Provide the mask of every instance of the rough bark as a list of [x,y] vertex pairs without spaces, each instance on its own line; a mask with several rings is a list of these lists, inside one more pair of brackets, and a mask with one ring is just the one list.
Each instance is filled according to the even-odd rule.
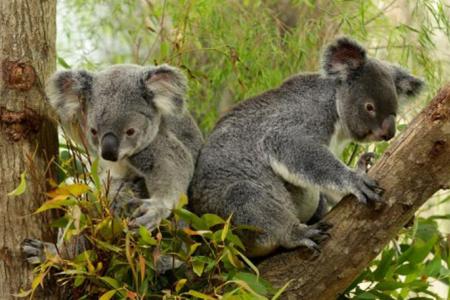
[[[42,196],[46,186],[46,178],[51,175],[48,167],[50,158],[57,154],[57,132],[47,116],[48,108],[45,104],[44,81],[56,68],[55,44],[56,36],[56,0],[0,0],[0,166],[0,299],[13,299],[11,294],[18,293],[19,289],[30,289],[31,268],[23,261],[20,252],[20,242],[28,236],[42,239],[52,239],[47,220],[41,215],[30,215],[44,200]],[[25,171],[27,175],[28,186],[25,194],[19,197],[6,196],[20,183],[20,175]]]
[[386,204],[377,210],[358,203],[354,197],[346,197],[324,218],[335,226],[330,230],[331,238],[323,244],[321,255],[314,259],[308,258],[308,252],[302,249],[276,255],[263,261],[259,266],[262,276],[270,281],[276,286],[283,286],[287,281],[292,280],[285,294],[286,299],[335,299],[344,291],[370,262],[413,216],[416,210],[439,189],[448,188],[450,181],[450,84],[440,90],[438,94],[432,101],[413,121],[409,126],[390,146],[382,157],[370,170],[369,175],[378,181],[385,190],[383,197]]

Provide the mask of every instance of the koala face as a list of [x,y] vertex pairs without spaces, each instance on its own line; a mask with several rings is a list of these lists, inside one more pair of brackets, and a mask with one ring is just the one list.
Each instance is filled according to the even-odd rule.
[[324,55],[324,63],[323,68],[326,76],[334,78],[337,83],[337,108],[339,116],[350,137],[357,141],[363,142],[389,140],[395,135],[395,120],[398,108],[398,99],[405,96],[410,97],[419,93],[423,85],[423,81],[410,75],[408,72],[397,66],[371,58],[367,58],[365,50],[355,42],[346,38],[341,38],[327,48]]
[[97,73],[89,73],[85,71],[66,71],[56,73],[49,82],[49,98],[52,105],[57,111],[63,123],[79,121],[83,138],[91,149],[104,159],[111,161],[121,160],[140,151],[151,143],[158,134],[162,118],[166,115],[181,113],[184,108],[183,98],[186,87],[186,81],[183,75],[175,68],[165,65],[154,67],[143,67],[132,65],[116,65]]

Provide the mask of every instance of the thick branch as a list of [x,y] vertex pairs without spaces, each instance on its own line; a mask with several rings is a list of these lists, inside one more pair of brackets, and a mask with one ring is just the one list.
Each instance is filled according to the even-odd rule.
[[307,251],[301,249],[276,255],[263,261],[259,266],[262,276],[270,281],[276,286],[283,286],[287,281],[292,280],[285,294],[288,299],[334,299],[347,288],[361,272],[380,252],[383,248],[413,216],[417,209],[439,189],[447,188],[450,181],[450,84],[440,90],[438,94],[426,108],[415,118],[406,131],[401,134],[390,146],[380,160],[371,168],[369,175],[378,181],[385,190],[383,199],[388,204],[376,210],[356,202],[354,197],[346,197],[326,216],[326,220],[334,225],[330,232],[332,237],[322,245],[322,253],[315,259],[311,260]]

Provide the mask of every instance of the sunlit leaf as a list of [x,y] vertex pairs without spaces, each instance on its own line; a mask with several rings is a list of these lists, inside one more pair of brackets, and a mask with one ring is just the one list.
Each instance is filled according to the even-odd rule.
[[115,290],[111,290],[107,292],[102,295],[99,299],[100,300],[109,300],[115,295],[117,291]]
[[178,280],[176,284],[175,289],[177,293],[180,292],[180,291],[184,286],[186,284],[187,280],[188,279],[184,278],[179,280]]
[[68,207],[76,205],[78,202],[74,198],[70,198],[69,199],[67,195],[60,195],[43,203],[34,213],[39,213],[52,209],[58,209],[64,207]]
[[205,300],[214,300],[214,297],[212,297],[208,295],[202,293],[194,290],[191,290],[186,293],[197,298]]
[[192,262],[193,268],[193,270],[196,275],[200,277],[203,273],[204,268],[205,266],[204,262],[197,260],[195,260],[195,256]]
[[142,242],[146,244],[147,245],[156,245],[157,243],[156,239],[153,238],[147,228],[143,226],[140,226],[139,230],[139,234]]
[[222,218],[214,214],[206,214],[202,215],[201,219],[204,221],[208,228],[210,228],[216,225],[220,224],[224,224],[226,222]]
[[229,230],[231,220],[232,216],[230,215],[225,223],[223,230],[221,234],[221,240],[224,241],[225,241],[226,238]]
[[27,186],[26,181],[26,173],[25,171],[21,173],[20,178],[20,182],[18,186],[14,190],[7,194],[9,196],[17,196],[22,195],[25,191]]
[[114,288],[117,289],[120,287],[119,282],[115,279],[110,277],[104,276],[105,277],[100,277],[100,281],[101,280],[109,285]]

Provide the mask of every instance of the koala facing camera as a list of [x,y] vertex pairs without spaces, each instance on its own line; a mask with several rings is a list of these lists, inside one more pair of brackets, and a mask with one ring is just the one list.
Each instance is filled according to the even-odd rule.
[[312,225],[306,225],[320,206],[320,199],[337,200],[347,194],[354,194],[360,202],[380,201],[379,186],[363,172],[352,170],[337,159],[350,141],[362,142],[387,141],[395,135],[395,122],[399,98],[416,96],[424,83],[399,67],[367,56],[364,48],[351,39],[339,38],[326,48],[323,55],[322,72],[296,75],[287,80],[279,87],[240,103],[219,121],[200,153],[190,192],[190,207],[197,213],[214,213],[226,217],[232,215],[234,224],[250,225],[261,229],[261,233],[249,232],[241,234],[250,256],[261,256],[269,254],[279,247],[290,248],[302,246],[317,250],[320,242],[327,238],[329,225],[319,222]]
[[[79,70],[59,71],[49,80],[48,89],[49,102],[59,116],[62,126],[70,137],[81,146],[86,146],[89,153],[100,160],[101,176],[104,182],[110,182],[109,195],[113,211],[131,219],[130,225],[134,227],[144,226],[151,230],[155,228],[161,220],[168,217],[181,196],[187,193],[188,186],[193,175],[195,163],[201,146],[203,142],[201,132],[185,106],[185,96],[187,85],[185,76],[177,69],[168,65],[153,66],[115,65],[96,73]],[[35,246],[35,242],[28,245],[28,250]]]

